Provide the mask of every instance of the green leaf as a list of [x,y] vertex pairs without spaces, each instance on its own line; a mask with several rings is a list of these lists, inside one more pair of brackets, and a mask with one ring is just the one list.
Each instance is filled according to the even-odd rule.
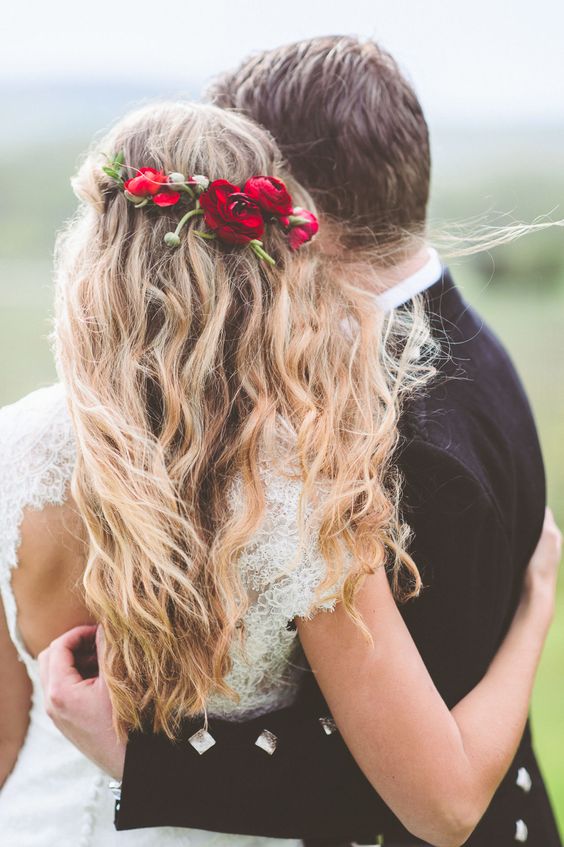
[[117,181],[120,181],[121,179],[120,175],[110,166],[103,166],[102,169],[106,174],[112,178]]
[[114,160],[113,165],[116,170],[120,170],[119,169],[123,164],[125,160],[125,156],[124,151],[120,151],[117,155]]
[[275,267],[276,263],[275,261],[261,246],[262,242],[257,239],[253,239],[248,243],[251,248],[259,258],[265,261],[269,264]]

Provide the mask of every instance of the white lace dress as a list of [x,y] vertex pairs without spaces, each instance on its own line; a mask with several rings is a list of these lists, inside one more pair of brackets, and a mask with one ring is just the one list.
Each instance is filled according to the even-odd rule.
[[[0,409],[0,589],[10,634],[34,687],[29,730],[15,767],[0,791],[0,844],[4,847],[134,847],[178,845],[231,845],[235,847],[300,844],[296,841],[216,834],[197,830],[169,828],[116,832],[113,826],[113,800],[107,788],[108,778],[64,738],[45,713],[36,660],[27,651],[18,632],[16,603],[11,587],[11,572],[17,565],[23,507],[40,509],[48,503],[61,504],[65,499],[75,460],[74,438],[63,386],[58,383],[32,392],[17,402]],[[264,521],[240,559],[242,575],[252,598],[246,621],[246,657],[233,649],[233,667],[228,680],[240,696],[239,704],[217,697],[209,701],[209,714],[235,720],[255,716],[289,704],[295,696],[301,671],[292,661],[296,645],[296,633],[287,629],[287,622],[295,616],[311,613],[316,589],[325,574],[325,566],[314,542],[299,551],[297,532],[298,484],[273,474],[266,479],[267,508]],[[318,608],[331,608],[333,602],[329,599]]]

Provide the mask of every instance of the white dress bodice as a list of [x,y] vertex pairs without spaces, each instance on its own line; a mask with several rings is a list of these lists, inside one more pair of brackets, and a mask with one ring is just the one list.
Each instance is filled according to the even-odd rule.
[[[17,566],[23,508],[41,509],[47,504],[62,504],[66,499],[76,456],[73,430],[62,383],[38,389],[0,411],[0,590],[10,635],[34,687],[29,730],[15,767],[0,791],[0,842],[3,847],[142,847],[171,845],[253,847],[269,845],[298,845],[296,841],[220,834],[176,828],[164,828],[118,832],[113,828],[113,800],[107,788],[108,778],[67,741],[50,720],[44,708],[36,661],[27,651],[18,631],[18,612],[11,586],[11,571]],[[246,616],[244,649],[232,646],[232,668],[226,680],[239,696],[239,702],[213,695],[208,702],[208,714],[234,720],[247,719],[287,705],[294,699],[302,669],[293,659],[297,645],[297,633],[287,627],[288,621],[335,605],[329,591],[325,600],[316,598],[316,590],[326,574],[325,564],[317,546],[315,532],[306,544],[300,544],[297,518],[301,484],[262,467],[267,507],[261,524],[239,559],[243,583],[249,590],[250,604]],[[236,479],[229,498],[235,509],[240,492],[240,482]]]

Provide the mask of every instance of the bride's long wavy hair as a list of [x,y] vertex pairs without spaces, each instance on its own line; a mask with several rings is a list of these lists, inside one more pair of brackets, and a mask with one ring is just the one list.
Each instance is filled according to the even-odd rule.
[[[364,576],[383,564],[390,568],[395,596],[403,600],[419,593],[420,575],[406,550],[407,528],[401,523],[398,506],[401,482],[391,461],[398,440],[397,421],[402,398],[430,377],[433,365],[412,354],[430,342],[422,308],[379,314],[369,290],[378,256],[339,249],[339,229],[322,217],[319,238],[294,254],[282,233],[271,227],[264,246],[276,258],[276,267],[265,266],[249,248],[229,247],[197,237],[201,222],[184,231],[179,249],[165,247],[162,236],[175,225],[178,213],[134,208],[103,170],[104,156],[124,152],[126,165],[225,178],[239,185],[256,174],[273,174],[287,180],[296,204],[314,208],[305,190],[286,176],[273,138],[243,117],[208,105],[168,103],[146,107],[126,117],[89,153],[73,183],[82,206],[58,240],[56,255],[56,308],[53,335],[58,371],[66,387],[78,452],[71,491],[87,528],[89,549],[84,581],[87,603],[104,626],[106,647],[103,663],[119,732],[148,725],[173,737],[183,716],[203,712],[210,693],[231,693],[224,679],[230,667],[230,647],[249,603],[238,576],[237,557],[261,521],[265,500],[259,460],[265,457],[303,483],[302,502],[314,504],[320,549],[327,562],[326,587],[336,584],[347,568],[340,599],[356,620],[355,594]],[[242,510],[230,510],[227,491],[236,474],[242,481]],[[324,498],[315,496],[323,482]]]

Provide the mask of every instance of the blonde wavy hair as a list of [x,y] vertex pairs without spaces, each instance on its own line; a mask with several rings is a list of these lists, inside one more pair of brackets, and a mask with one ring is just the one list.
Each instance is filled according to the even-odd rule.
[[[123,151],[127,165],[224,178],[241,185],[253,174],[274,174],[288,181],[295,203],[314,209],[310,196],[285,173],[273,138],[243,117],[206,104],[166,103],[147,107],[126,117],[89,153],[72,184],[82,206],[58,240],[56,255],[56,305],[53,335],[58,372],[65,385],[77,442],[77,459],[70,490],[86,526],[89,544],[84,584],[87,603],[104,626],[106,646],[103,664],[119,732],[146,726],[174,737],[183,716],[204,712],[210,693],[233,694],[226,683],[232,639],[245,636],[240,625],[249,601],[238,578],[237,559],[261,521],[266,499],[258,460],[267,456],[281,471],[302,481],[302,504],[311,503],[318,518],[318,542],[327,564],[327,577],[320,591],[341,581],[340,600],[357,621],[354,598],[364,576],[382,564],[390,568],[393,590],[400,601],[416,595],[421,587],[418,570],[406,550],[408,531],[399,518],[400,479],[391,461],[398,441],[397,421],[403,398],[433,375],[432,361],[414,357],[413,350],[432,346],[421,305],[383,315],[374,306],[376,254],[341,250],[336,225],[322,218],[319,238],[296,254],[272,226],[264,246],[277,259],[274,269],[260,263],[250,249],[230,247],[198,238],[199,221],[184,232],[179,249],[165,247],[162,236],[177,223],[175,210],[136,210],[101,169],[105,157]],[[229,510],[228,490],[236,475],[242,480],[242,511]]]

